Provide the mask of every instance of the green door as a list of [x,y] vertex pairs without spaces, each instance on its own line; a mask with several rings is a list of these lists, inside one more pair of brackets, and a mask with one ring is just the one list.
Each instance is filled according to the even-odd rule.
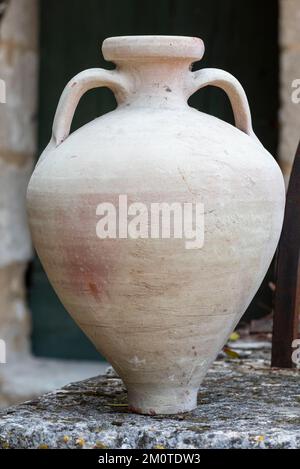
[[[162,0],[156,2],[150,0],[65,0],[58,1],[40,0],[40,70],[39,113],[39,154],[50,139],[52,122],[59,97],[67,81],[81,70],[93,67],[114,67],[102,59],[100,45],[107,36],[155,34],[198,36],[205,40],[206,52],[200,67],[215,67],[222,68],[232,73],[241,81],[248,95],[252,112],[255,132],[269,151],[276,154],[277,138],[278,83],[277,2],[273,0],[243,2],[235,0]],[[39,261],[35,259],[30,268],[28,277],[30,306],[33,317],[33,329],[32,336],[33,350],[36,355],[54,357],[96,359],[99,355],[63,308],[50,285]],[[87,93],[80,103],[74,119],[73,129],[114,108],[116,102],[111,92],[105,88]],[[232,122],[232,113],[227,99],[223,92],[214,88],[199,91],[189,102],[196,108]],[[251,314],[258,314],[261,303],[270,304],[267,288],[263,288],[250,307]]]

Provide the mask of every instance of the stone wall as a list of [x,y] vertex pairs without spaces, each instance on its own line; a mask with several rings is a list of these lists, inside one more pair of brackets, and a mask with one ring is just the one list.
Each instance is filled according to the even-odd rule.
[[[281,88],[280,92],[281,104],[279,119],[280,125],[280,141],[279,154],[281,166],[287,182],[290,172],[297,145],[300,138],[300,103],[292,102],[292,93],[298,91],[292,85],[295,79],[300,81],[300,0],[280,0],[280,47],[281,51],[280,58],[280,74]],[[297,96],[300,97],[300,91]]]
[[25,353],[29,350],[28,336],[30,323],[25,300],[24,275],[27,263],[31,256],[31,245],[29,232],[26,219],[25,202],[25,194],[28,180],[32,170],[33,160],[36,148],[36,112],[37,68],[38,59],[37,48],[37,19],[38,0],[10,0],[1,20],[0,27],[0,78],[5,84],[5,103],[0,103],[0,262],[0,338],[6,340],[7,352],[7,358],[10,362],[16,355]]

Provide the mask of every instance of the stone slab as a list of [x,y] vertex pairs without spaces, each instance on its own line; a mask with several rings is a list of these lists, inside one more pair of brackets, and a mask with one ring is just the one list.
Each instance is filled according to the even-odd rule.
[[252,348],[245,359],[218,359],[210,370],[198,394],[198,408],[192,412],[175,416],[146,416],[133,414],[128,411],[126,391],[120,379],[111,373],[68,385],[57,391],[45,395],[40,398],[5,410],[0,413],[0,448],[7,448],[144,448],[300,448],[300,401],[299,370],[270,369],[269,349]]

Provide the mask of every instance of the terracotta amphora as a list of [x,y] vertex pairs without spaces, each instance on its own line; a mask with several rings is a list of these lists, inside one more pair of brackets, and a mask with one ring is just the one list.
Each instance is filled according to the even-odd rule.
[[[129,407],[134,411],[147,414],[171,414],[192,410],[196,405],[198,388],[212,362],[243,314],[260,285],[273,257],[280,235],[284,211],[285,193],[282,175],[276,162],[253,133],[248,102],[241,84],[227,72],[212,68],[191,71],[191,64],[203,58],[204,46],[200,38],[173,36],[131,36],[107,38],[102,45],[104,58],[117,64],[115,70],[91,69],[81,72],[68,83],[61,96],[54,120],[52,138],[32,174],[27,193],[29,219],[34,245],[51,283],[68,312],[121,377],[127,387]],[[118,104],[115,110],[90,122],[69,135],[73,115],[82,94],[95,87],[108,87],[114,92]],[[230,99],[235,119],[235,126],[190,107],[186,101],[192,94],[209,84],[223,89]]]

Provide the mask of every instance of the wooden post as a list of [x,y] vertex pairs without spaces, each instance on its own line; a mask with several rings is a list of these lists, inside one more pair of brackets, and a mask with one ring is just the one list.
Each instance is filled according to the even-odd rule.
[[300,240],[300,142],[296,152],[288,188],[283,228],[277,254],[277,265],[274,318],[273,327],[272,350],[272,359],[271,366],[276,367],[290,368],[293,367],[292,356],[293,351],[292,344],[293,340],[298,338],[300,294],[300,266],[299,262]]

